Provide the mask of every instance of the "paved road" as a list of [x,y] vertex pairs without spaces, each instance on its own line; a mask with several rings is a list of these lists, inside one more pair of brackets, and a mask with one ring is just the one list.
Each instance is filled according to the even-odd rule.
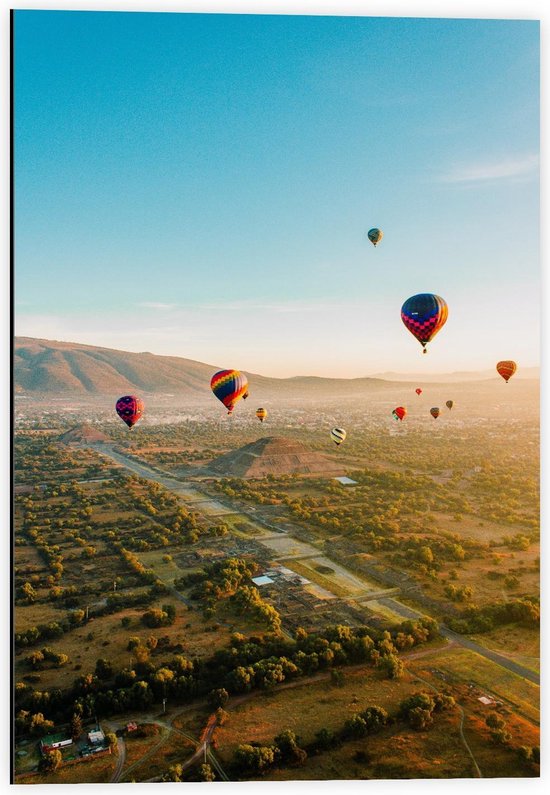
[[[202,495],[200,489],[191,484],[183,484],[168,475],[161,474],[147,465],[113,451],[111,447],[107,445],[93,446],[97,452],[102,453],[144,478],[157,482],[176,493],[189,496]],[[507,670],[539,686],[541,675],[511,660],[495,651],[489,649],[472,640],[449,629],[441,623],[439,628],[442,635],[448,639],[486,658]],[[405,618],[417,619],[426,615],[407,606],[393,598],[389,597],[377,600],[384,605]],[[255,512],[251,513],[250,509],[240,507],[233,512],[241,512],[248,515],[256,521],[276,532],[288,534],[288,529],[283,529],[265,521]],[[224,504],[220,499],[219,503],[225,508]],[[261,543],[261,536],[256,539]]]
[[[447,628],[444,624],[440,624],[439,627],[440,634],[449,640],[482,656],[488,659],[511,672],[522,677],[535,684],[540,686],[540,675],[537,673],[509,659],[505,656],[497,652],[487,648],[476,642]],[[378,600],[383,604],[405,618],[417,619],[423,616],[423,614],[405,605],[390,597]]]

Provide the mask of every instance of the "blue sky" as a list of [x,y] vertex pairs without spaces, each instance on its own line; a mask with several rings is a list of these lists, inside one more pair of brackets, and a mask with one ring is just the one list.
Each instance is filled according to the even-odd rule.
[[[218,365],[282,376],[300,374],[358,376],[382,370],[433,372],[492,367],[496,359],[513,358],[526,366],[538,363],[539,319],[538,95],[539,29],[537,22],[475,20],[17,11],[15,29],[16,328],[19,334],[188,357]],[[449,320],[425,355],[400,322],[399,307],[410,294],[430,291],[442,295],[449,303]],[[384,229],[384,240],[375,250],[365,236],[371,225]]]

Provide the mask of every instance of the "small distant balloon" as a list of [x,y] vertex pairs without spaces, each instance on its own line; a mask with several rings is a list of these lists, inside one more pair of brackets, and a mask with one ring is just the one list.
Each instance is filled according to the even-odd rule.
[[256,415],[259,420],[263,423],[264,419],[267,417],[268,413],[266,409],[261,407],[256,410]]
[[383,237],[383,233],[380,229],[376,228],[372,228],[368,231],[367,235],[369,239],[374,246],[375,247],[381,241]]
[[129,428],[131,430],[134,425],[138,422],[142,415],[144,410],[144,406],[143,402],[139,397],[132,395],[127,395],[118,399],[116,403],[116,411],[118,415]]
[[517,369],[517,366],[515,362],[511,360],[504,360],[498,362],[496,366],[497,371],[502,378],[508,383],[509,379],[514,375]]
[[407,411],[405,407],[401,406],[395,408],[392,412],[392,416],[395,420],[399,421],[403,420],[407,413]]
[[440,414],[440,409],[437,407],[433,407],[430,409],[430,413],[434,419],[437,419]]
[[426,345],[431,341],[446,322],[448,315],[448,307],[444,299],[434,294],[417,294],[407,299],[401,309],[401,320],[412,335],[419,341],[423,348],[423,353],[426,353]]
[[453,408],[454,402],[451,400],[447,400],[446,403],[446,407],[450,410]]
[[416,388],[415,391],[418,396],[420,396],[421,395],[423,390],[420,388]]
[[228,410],[230,415],[239,399],[248,397],[248,382],[246,376],[238,370],[223,370],[214,374],[210,383],[212,391]]
[[334,443],[339,446],[345,440],[347,435],[346,431],[342,428],[335,427],[331,430],[330,435],[331,438]]

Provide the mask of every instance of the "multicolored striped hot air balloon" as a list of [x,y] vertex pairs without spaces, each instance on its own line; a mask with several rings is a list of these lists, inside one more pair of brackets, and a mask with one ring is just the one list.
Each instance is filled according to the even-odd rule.
[[118,415],[129,428],[131,430],[134,425],[138,422],[142,415],[144,410],[144,406],[143,402],[139,397],[132,395],[127,395],[118,399],[116,403],[116,411]]
[[423,390],[420,388],[416,388],[415,391],[418,396],[420,396],[421,395]]
[[437,407],[433,407],[430,409],[430,413],[434,419],[437,419],[440,414],[440,409]]
[[451,400],[447,400],[446,403],[446,407],[450,410],[453,408],[454,402]]
[[335,427],[331,430],[330,435],[331,439],[336,445],[340,445],[346,438],[347,434],[344,429]]
[[402,421],[406,415],[407,411],[405,407],[401,406],[395,408],[392,412],[392,416],[395,420]]
[[368,231],[367,236],[371,243],[373,243],[374,247],[381,241],[383,237],[383,233],[380,229],[376,228],[372,228]]
[[256,415],[259,420],[263,423],[264,419],[267,417],[268,413],[266,409],[264,408],[258,408],[256,411]]
[[498,362],[496,366],[497,371],[502,378],[508,383],[509,379],[514,375],[517,369],[517,366],[515,362],[511,360],[504,360]]
[[434,294],[417,294],[407,299],[401,309],[401,317],[402,321],[411,334],[417,338],[423,348],[423,353],[426,353],[426,344],[431,341],[446,322],[448,315],[448,308],[444,299]]
[[223,404],[228,410],[230,415],[239,399],[248,397],[248,382],[246,376],[238,370],[230,370],[223,370],[215,373],[211,380],[210,385],[214,394]]

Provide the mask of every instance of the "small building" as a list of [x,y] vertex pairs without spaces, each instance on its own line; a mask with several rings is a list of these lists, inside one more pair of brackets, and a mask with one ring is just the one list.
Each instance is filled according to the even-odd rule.
[[493,699],[486,696],[481,696],[477,699],[486,706],[493,705],[496,703]]
[[343,485],[357,485],[357,481],[355,481],[345,476],[340,476],[333,479]]
[[40,741],[40,749],[42,753],[46,753],[52,750],[67,747],[73,744],[72,738],[60,733],[59,734],[45,735]]
[[256,577],[252,578],[252,582],[256,585],[261,587],[261,586],[274,583],[273,582],[273,580],[269,577],[265,575],[263,575]]
[[104,742],[105,738],[104,733],[100,730],[93,730],[88,733],[88,741],[93,745],[97,745]]

